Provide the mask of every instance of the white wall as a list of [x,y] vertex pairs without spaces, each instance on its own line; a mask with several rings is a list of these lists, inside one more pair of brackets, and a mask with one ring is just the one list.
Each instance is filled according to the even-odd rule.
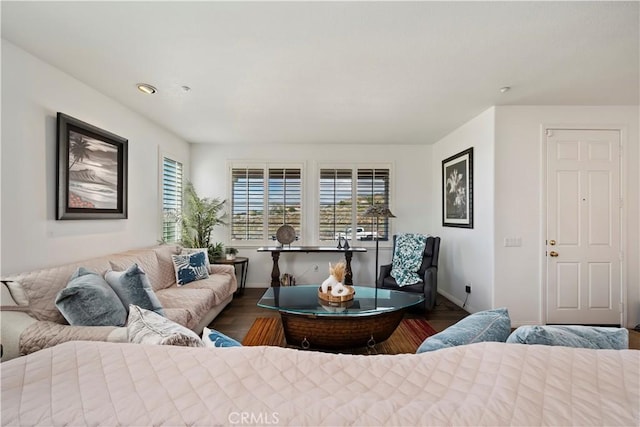
[[[451,133],[433,145],[431,169],[432,198],[430,203],[433,234],[441,236],[441,245],[439,263],[439,292],[457,304],[462,305],[465,298],[465,285],[470,283],[472,289],[465,308],[471,312],[492,308],[493,274],[494,206],[494,138],[495,108],[490,108]],[[471,147],[474,149],[473,190],[474,229],[442,227],[442,160]]]
[[[160,236],[158,165],[158,149],[177,153],[188,160],[189,144],[70,76],[36,58],[7,41],[2,40],[2,114],[1,195],[2,275],[79,260],[126,249],[154,245]],[[89,220],[55,221],[56,172],[56,112],[62,112],[128,139],[129,143],[128,211],[129,220]]]
[[[304,162],[303,182],[308,210],[305,214],[302,235],[302,244],[317,245],[314,235],[317,229],[315,212],[318,200],[317,189],[318,162],[392,162],[391,184],[392,188],[391,210],[398,217],[391,220],[391,233],[406,232],[433,233],[431,226],[432,175],[427,166],[431,164],[431,147],[411,145],[329,145],[319,144],[298,146],[294,145],[246,145],[238,146],[223,144],[210,145],[193,144],[191,150],[191,178],[200,196],[229,198],[230,192],[228,177],[227,160],[298,161]],[[281,273],[289,272],[298,278],[298,283],[318,283],[328,276],[328,263],[340,260],[338,254],[286,254],[281,256],[279,264]],[[272,263],[270,253],[256,253],[256,245],[247,247],[234,243],[240,250],[239,255],[250,257],[247,287],[264,287],[269,285]],[[358,242],[357,246],[368,246],[368,252],[364,254],[354,254],[353,263],[354,283],[360,285],[374,285],[375,247],[371,242]],[[229,244],[229,231],[227,227],[219,227],[214,232],[213,240]],[[391,251],[387,244],[380,242],[380,264],[387,263],[391,260]],[[314,265],[319,265],[319,272],[314,272]]]
[[[495,178],[495,273],[494,306],[508,306],[514,325],[543,323],[543,282],[541,265],[543,261],[545,232],[542,228],[543,209],[541,200],[542,188],[542,161],[541,126],[546,125],[621,127],[626,128],[627,137],[623,165],[626,175],[626,247],[625,254],[627,293],[627,327],[640,323],[640,254],[638,250],[640,205],[639,195],[640,179],[638,171],[640,164],[638,125],[638,107],[512,106],[496,107]],[[522,237],[522,247],[506,248],[502,243],[506,237]]]

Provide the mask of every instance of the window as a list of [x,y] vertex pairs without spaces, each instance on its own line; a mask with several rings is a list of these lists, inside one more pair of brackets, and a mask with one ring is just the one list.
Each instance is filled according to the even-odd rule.
[[280,225],[286,224],[292,226],[296,230],[296,235],[300,236],[302,203],[301,167],[270,167],[266,165],[259,167],[231,167],[231,174],[231,239],[238,241],[260,241],[273,239]]
[[164,242],[175,242],[180,241],[181,237],[180,229],[178,220],[180,216],[182,208],[183,165],[179,162],[163,156],[162,171],[162,196],[163,224],[162,237]]
[[320,192],[319,197],[320,201],[319,224],[319,240],[337,240],[337,237],[343,236],[346,231],[352,224],[353,209],[352,196],[352,169],[321,169],[320,174]]
[[[365,211],[373,204],[381,204],[389,207],[390,197],[390,168],[368,168],[338,169],[320,168],[319,200],[319,241],[335,240],[345,236],[349,239],[366,240],[374,240],[376,231],[375,218],[364,216]],[[389,218],[380,218],[378,224],[378,240],[385,241],[389,239]]]
[[268,236],[275,236],[278,228],[284,224],[292,226],[296,231],[296,235],[300,236],[301,224],[301,169],[269,169],[268,196]]
[[[375,233],[375,223],[376,219],[372,217],[365,217],[364,213],[371,204],[380,204],[385,206],[389,206],[389,169],[358,169],[357,174],[357,219],[356,223],[357,227],[373,231],[370,235],[365,234],[361,240],[372,240]],[[378,221],[378,240],[385,241],[389,239],[389,218],[380,218]]]

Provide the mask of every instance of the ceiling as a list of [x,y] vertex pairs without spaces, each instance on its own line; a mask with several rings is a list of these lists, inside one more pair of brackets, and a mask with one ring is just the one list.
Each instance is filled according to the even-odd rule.
[[[639,104],[640,22],[639,2],[194,2],[1,2],[2,37],[193,143],[318,143],[431,144],[492,105],[635,105]],[[139,81],[158,87],[157,95],[144,95],[135,88]],[[499,89],[505,85],[512,89],[504,94]]]

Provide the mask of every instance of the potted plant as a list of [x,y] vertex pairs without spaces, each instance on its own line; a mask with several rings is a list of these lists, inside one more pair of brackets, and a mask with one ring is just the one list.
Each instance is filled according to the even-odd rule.
[[180,217],[182,232],[181,244],[186,247],[199,248],[207,248],[211,259],[213,258],[211,254],[216,252],[216,247],[220,252],[222,249],[222,244],[211,245],[210,237],[214,227],[220,225],[227,225],[224,221],[227,215],[223,210],[225,201],[217,198],[203,198],[199,197],[192,183],[187,181],[184,191],[185,208]]
[[233,247],[227,247],[225,250],[227,260],[235,260],[236,256],[237,252],[238,254],[238,249],[237,249]]
[[210,260],[213,261],[214,259],[221,258],[225,255],[225,249],[223,243],[219,242],[216,242],[216,243],[209,246],[208,251]]

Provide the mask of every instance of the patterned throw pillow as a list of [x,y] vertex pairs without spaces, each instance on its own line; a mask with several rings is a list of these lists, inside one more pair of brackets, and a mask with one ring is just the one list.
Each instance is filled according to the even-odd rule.
[[391,275],[400,287],[415,284],[422,280],[417,273],[422,262],[427,239],[426,235],[406,233],[397,235],[395,244],[395,248],[393,256]]
[[107,282],[115,292],[126,308],[133,304],[152,311],[164,316],[164,312],[160,302],[153,290],[146,274],[137,264],[134,264],[125,271],[120,272],[112,271],[105,272],[105,278]]
[[202,340],[206,347],[235,347],[242,346],[239,342],[216,330],[211,329],[204,327],[203,331]]
[[184,255],[172,255],[172,258],[176,275],[176,280],[178,287],[197,280],[209,278],[208,270],[205,261],[205,256],[204,252],[195,252],[195,253]]
[[205,264],[207,268],[207,270],[210,264],[209,260],[208,251],[206,248],[182,248],[181,251],[180,255],[190,255],[194,253],[201,252],[205,253]]
[[127,311],[118,296],[101,275],[80,267],[71,277],[67,286],[58,293],[55,302],[56,306],[70,325],[79,326],[124,326],[127,318]]
[[168,319],[148,310],[143,309],[135,305],[130,305],[127,326],[128,339],[130,343],[161,345],[169,345],[195,347],[204,347],[202,340],[192,331]]

